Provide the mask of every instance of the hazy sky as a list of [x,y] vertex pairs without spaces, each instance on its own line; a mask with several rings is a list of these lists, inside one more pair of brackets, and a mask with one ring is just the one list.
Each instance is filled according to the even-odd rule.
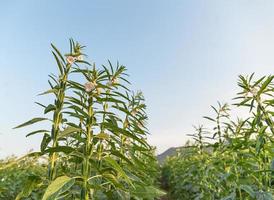
[[257,75],[270,74],[274,68],[274,1],[236,0],[140,0],[136,1],[124,0],[57,1],[49,0],[38,0],[14,1],[10,0],[0,3],[0,112],[0,158],[12,154],[22,155],[32,148],[37,148],[41,137],[35,136],[25,139],[25,134],[28,129],[12,130],[18,124],[41,114],[42,110],[33,102],[38,101],[48,101],[43,97],[37,97],[37,94],[47,89],[47,75],[52,72],[56,72],[56,66],[50,52],[50,42],[54,43],[64,52],[68,51],[68,39],[72,37],[87,46],[86,51],[90,59],[98,64],[105,64],[108,58],[114,62],[118,60],[128,68],[128,72],[134,89],[141,89],[144,93],[148,107],[150,136],[149,140],[152,145],[156,145],[159,153],[171,146],[183,145],[187,138],[185,134],[192,130],[192,125],[203,123],[202,116],[211,114],[210,105],[215,104],[217,100],[225,102],[233,98],[237,90],[237,75],[255,72]]

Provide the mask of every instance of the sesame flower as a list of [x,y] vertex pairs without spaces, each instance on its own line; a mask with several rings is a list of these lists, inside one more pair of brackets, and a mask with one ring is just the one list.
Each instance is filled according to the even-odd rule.
[[83,55],[80,55],[76,57],[76,60],[81,61],[83,61]]
[[97,84],[94,82],[88,82],[86,83],[85,84],[85,90],[86,92],[90,92],[94,90],[96,88]]
[[256,96],[258,92],[259,91],[255,88],[252,88],[250,91],[250,93],[254,96]]
[[129,138],[125,138],[124,144],[129,145],[131,142]]
[[114,84],[117,84],[118,82],[119,81],[115,78],[114,80],[113,78],[111,82]]
[[76,59],[72,56],[68,56],[66,59],[69,64],[73,64],[75,60]]
[[133,116],[137,114],[137,110],[135,109],[134,108],[131,112],[131,113]]
[[140,128],[144,128],[144,125],[142,123],[138,122],[137,121],[137,126]]
[[98,95],[100,95],[102,91],[100,87],[99,89],[97,86],[96,91]]
[[111,86],[118,83],[118,81],[115,77],[114,79],[109,80],[107,84],[107,86]]

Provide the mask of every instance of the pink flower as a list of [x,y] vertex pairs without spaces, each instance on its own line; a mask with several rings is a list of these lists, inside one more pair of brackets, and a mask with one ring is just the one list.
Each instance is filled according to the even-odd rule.
[[91,92],[92,91],[96,88],[97,84],[93,82],[88,82],[86,83],[85,84],[85,91],[87,92]]
[[72,56],[68,56],[66,59],[69,64],[73,64],[75,60],[76,59]]

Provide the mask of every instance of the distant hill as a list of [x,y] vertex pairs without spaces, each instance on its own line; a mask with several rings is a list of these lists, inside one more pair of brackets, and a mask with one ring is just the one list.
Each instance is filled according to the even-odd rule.
[[162,153],[157,156],[157,159],[160,164],[162,164],[168,156],[172,156],[176,155],[176,152],[181,149],[185,147],[172,147],[168,149]]
[[[192,150],[191,146],[182,146],[180,147],[172,147],[168,149],[162,153],[157,156],[157,159],[160,164],[163,164],[165,160],[168,156],[172,156],[176,155],[177,152],[180,151],[185,153]],[[204,149],[205,152],[209,152],[208,153],[213,151],[213,147],[209,145],[207,146],[205,146]]]

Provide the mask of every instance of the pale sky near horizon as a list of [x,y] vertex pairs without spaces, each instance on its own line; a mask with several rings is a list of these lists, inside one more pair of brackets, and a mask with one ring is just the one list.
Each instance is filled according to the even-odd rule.
[[274,68],[274,1],[268,0],[229,0],[140,0],[136,1],[120,0],[69,1],[37,0],[15,1],[0,2],[0,86],[0,158],[13,154],[22,155],[32,148],[36,149],[39,145],[41,137],[37,136],[25,138],[26,129],[15,130],[11,128],[22,122],[42,114],[41,109],[33,102],[38,101],[48,101],[43,97],[37,97],[38,93],[47,89],[47,75],[56,72],[56,66],[50,52],[51,41],[65,53],[68,48],[68,41],[71,37],[87,46],[86,51],[92,61],[98,64],[105,64],[109,59],[115,63],[118,59],[121,64],[127,66],[133,88],[143,90],[148,108],[150,136],[148,141],[161,152],[170,147],[183,145],[187,139],[186,134],[192,131],[192,125],[204,123],[202,116],[212,114],[210,105],[215,105],[218,100],[222,102],[230,102],[237,90],[237,78],[239,74],[247,75],[255,72],[258,76],[271,74]]

